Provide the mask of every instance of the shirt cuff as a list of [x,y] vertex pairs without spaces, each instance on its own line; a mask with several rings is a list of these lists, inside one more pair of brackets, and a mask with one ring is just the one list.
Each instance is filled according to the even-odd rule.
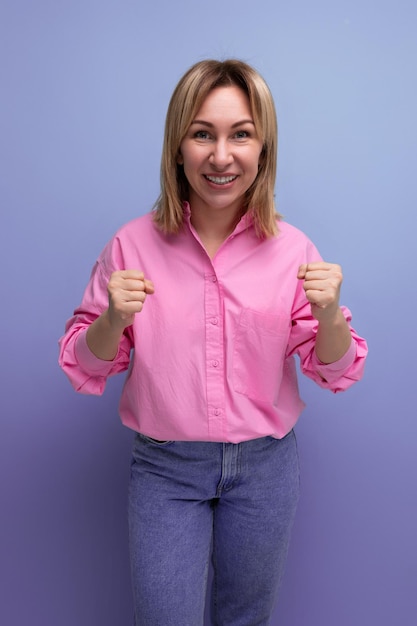
[[87,330],[86,330],[77,336],[74,347],[75,356],[77,361],[83,370],[93,375],[100,375],[107,376],[114,366],[114,360],[110,361],[99,359],[89,348],[86,340]]
[[314,366],[316,367],[318,372],[326,378],[324,374],[325,372],[334,373],[346,370],[352,365],[355,360],[356,356],[356,342],[352,339],[349,347],[345,354],[338,360],[332,363],[326,364],[321,362],[318,358],[315,352],[314,352],[312,357]]

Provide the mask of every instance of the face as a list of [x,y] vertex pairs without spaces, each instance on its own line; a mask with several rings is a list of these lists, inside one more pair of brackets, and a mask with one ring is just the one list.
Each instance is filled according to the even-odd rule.
[[191,124],[186,135],[181,144],[179,163],[183,164],[184,172],[189,184],[189,200],[193,213],[199,212],[223,211],[228,218],[240,212],[245,192],[249,189],[257,176],[262,143],[256,132],[249,101],[244,91],[236,86],[217,87],[210,92]]

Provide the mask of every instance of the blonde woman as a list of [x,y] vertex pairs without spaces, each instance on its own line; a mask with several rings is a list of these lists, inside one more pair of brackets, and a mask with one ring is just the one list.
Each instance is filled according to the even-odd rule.
[[276,175],[277,125],[273,100],[267,84],[253,68],[238,60],[206,60],[193,65],[179,81],[168,106],[161,168],[161,193],[154,210],[122,227],[104,249],[95,266],[82,301],[69,321],[60,344],[60,364],[79,393],[102,394],[108,376],[129,370],[120,401],[120,413],[123,423],[135,432],[129,493],[130,545],[136,626],[202,626],[209,563],[212,559],[214,575],[211,603],[213,624],[225,626],[269,625],[282,574],[299,493],[299,472],[294,426],[304,406],[298,392],[294,355],[298,355],[302,372],[332,392],[345,390],[362,376],[367,347],[350,325],[351,313],[339,304],[342,275],[341,267],[323,261],[313,243],[301,232],[283,221],[275,210],[273,195]]

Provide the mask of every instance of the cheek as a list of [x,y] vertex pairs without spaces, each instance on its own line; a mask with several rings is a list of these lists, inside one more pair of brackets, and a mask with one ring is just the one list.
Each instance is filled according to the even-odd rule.
[[182,167],[185,178],[187,182],[190,187],[194,187],[197,179],[196,170],[193,161],[189,157],[189,155],[183,155],[183,163]]
[[184,166],[184,170],[189,170],[194,166],[195,158],[192,151],[186,146],[185,146],[180,149],[181,154],[182,164]]
[[261,147],[257,148],[252,147],[251,151],[246,154],[246,160],[247,168],[253,171],[257,172],[262,162],[263,155],[263,151]]

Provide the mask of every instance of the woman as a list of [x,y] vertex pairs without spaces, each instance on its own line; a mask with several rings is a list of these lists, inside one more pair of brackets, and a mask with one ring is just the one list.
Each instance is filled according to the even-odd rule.
[[60,363],[78,392],[101,394],[110,375],[129,369],[120,404],[121,421],[135,431],[129,499],[130,543],[136,626],[202,625],[209,558],[213,556],[214,576],[211,603],[213,624],[251,626],[269,624],[283,570],[298,497],[298,459],[293,428],[304,406],[298,394],[294,355],[298,354],[302,371],[321,386],[335,392],[345,390],[362,376],[367,346],[350,326],[350,312],[338,304],[342,279],[341,267],[323,261],[315,247],[303,233],[279,219],[273,201],[276,167],[277,129],[273,100],[267,85],[255,70],[243,62],[206,60],[193,65],[178,83],[168,108],[161,168],[161,194],[154,211],[125,225],[106,246],[95,266],[81,304],[67,324],[61,343]]

